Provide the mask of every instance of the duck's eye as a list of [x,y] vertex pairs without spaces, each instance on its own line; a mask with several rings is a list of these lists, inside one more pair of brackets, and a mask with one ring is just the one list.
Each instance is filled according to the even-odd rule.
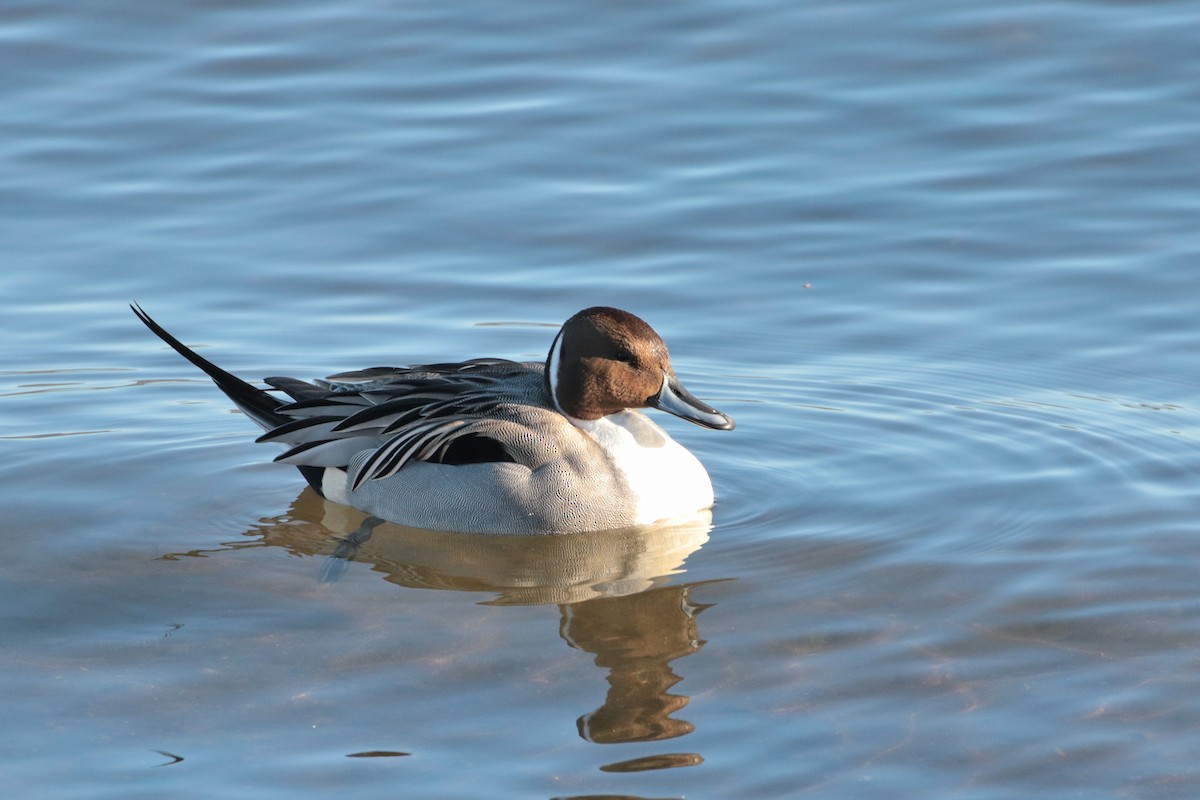
[[619,349],[614,355],[614,359],[632,366],[636,366],[636,360],[634,355],[631,351],[624,349]]

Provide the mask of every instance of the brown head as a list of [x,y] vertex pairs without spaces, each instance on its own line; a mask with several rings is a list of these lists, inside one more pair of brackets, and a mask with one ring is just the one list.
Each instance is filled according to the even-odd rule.
[[705,427],[728,430],[734,427],[733,420],[694,397],[680,384],[672,368],[667,347],[659,335],[645,322],[629,312],[609,307],[592,307],[579,312],[566,321],[554,340],[547,361],[546,376],[547,388],[556,407],[570,417],[590,421],[631,408],[657,408]]

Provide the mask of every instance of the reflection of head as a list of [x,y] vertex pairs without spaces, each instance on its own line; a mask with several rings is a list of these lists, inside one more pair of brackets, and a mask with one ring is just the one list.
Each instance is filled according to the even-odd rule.
[[671,719],[670,715],[688,704],[687,696],[669,694],[669,689],[681,680],[670,667],[671,661],[698,651],[705,642],[699,638],[695,617],[706,607],[691,602],[689,585],[663,587],[624,597],[598,599],[562,607],[561,635],[571,646],[595,654],[595,664],[608,669],[609,690],[603,706],[577,720],[581,737],[599,743],[646,741],[673,738],[691,733],[695,727],[689,722]]

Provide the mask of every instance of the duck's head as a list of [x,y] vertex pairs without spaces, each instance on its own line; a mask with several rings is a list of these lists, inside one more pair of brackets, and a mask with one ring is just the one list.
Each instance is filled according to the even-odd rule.
[[655,408],[708,428],[731,431],[735,426],[733,419],[697,399],[680,383],[671,365],[667,348],[660,336],[644,321],[631,313],[611,307],[592,307],[579,312],[565,322],[553,342],[546,363],[547,388],[557,409],[575,419],[590,421],[631,408]]

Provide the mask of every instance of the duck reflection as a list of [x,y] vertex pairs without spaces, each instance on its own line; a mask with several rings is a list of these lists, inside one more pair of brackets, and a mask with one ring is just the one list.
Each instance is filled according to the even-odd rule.
[[608,692],[602,706],[578,718],[579,735],[597,743],[640,742],[674,738],[693,732],[694,725],[670,716],[689,704],[689,697],[669,692],[681,680],[671,663],[702,649],[696,618],[706,607],[690,597],[695,583],[672,583],[688,556],[706,543],[712,520],[708,512],[650,527],[557,536],[472,535],[407,528],[373,518],[351,508],[328,503],[306,488],[286,514],[257,526],[247,534],[260,540],[256,545],[279,546],[299,555],[326,556],[320,579],[335,581],[351,561],[367,564],[387,581],[406,587],[492,593],[491,605],[558,605],[560,616],[559,634],[570,647],[592,654],[596,665],[607,670]]
[[670,717],[689,703],[689,697],[668,692],[681,679],[671,668],[671,662],[699,651],[704,644],[697,631],[697,615],[708,606],[695,603],[690,596],[692,584],[651,589],[635,595],[597,599],[561,607],[560,635],[573,647],[594,654],[596,665],[608,670],[609,691],[603,706],[577,720],[580,736],[596,743],[638,742],[674,738],[694,731],[693,724]]
[[294,502],[288,513],[265,521],[246,533],[259,541],[250,546],[279,546],[299,555],[328,556],[321,569],[322,580],[337,580],[350,562],[366,564],[388,581],[405,587],[491,593],[490,605],[570,605],[594,599],[631,596],[671,583],[672,577],[680,572],[685,560],[708,540],[712,517],[708,511],[654,526],[556,536],[487,535],[455,533],[403,527],[374,518],[352,508],[325,501],[307,488]]

